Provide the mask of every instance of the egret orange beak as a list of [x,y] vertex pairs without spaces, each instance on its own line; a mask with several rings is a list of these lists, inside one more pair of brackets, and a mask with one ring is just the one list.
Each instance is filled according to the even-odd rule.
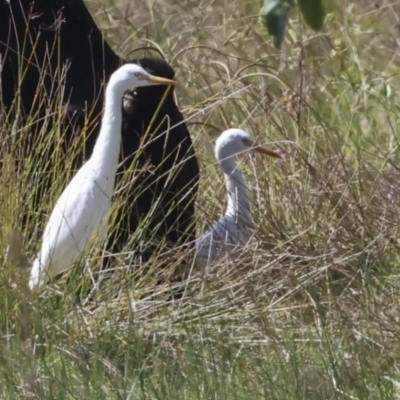
[[260,145],[255,141],[248,139],[242,139],[245,144],[251,148],[252,148],[252,150],[257,152],[263,154],[276,158],[282,158],[282,155],[277,151],[275,151],[264,146]]
[[147,75],[142,77],[142,79],[146,80],[149,84],[156,85],[163,85],[176,86],[177,84],[177,82],[176,81],[161,77],[150,75]]

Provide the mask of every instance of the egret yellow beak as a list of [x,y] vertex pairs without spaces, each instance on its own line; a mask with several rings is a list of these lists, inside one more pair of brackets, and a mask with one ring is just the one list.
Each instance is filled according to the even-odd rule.
[[147,81],[149,84],[158,85],[168,85],[173,86],[177,85],[177,82],[176,81],[161,77],[150,75],[145,75],[147,76],[143,76],[143,79]]
[[253,151],[273,157],[278,158],[282,158],[282,155],[278,152],[261,145],[260,145],[255,141],[248,139],[242,139],[245,144],[246,145],[250,147]]
[[254,151],[256,151],[262,154],[264,154],[273,157],[278,158],[282,158],[281,154],[275,151],[263,146],[259,146],[254,148]]

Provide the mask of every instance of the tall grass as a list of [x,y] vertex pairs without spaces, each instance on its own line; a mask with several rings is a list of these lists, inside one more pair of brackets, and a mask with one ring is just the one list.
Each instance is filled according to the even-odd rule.
[[[161,244],[152,259],[144,265],[134,257],[129,262],[122,256],[115,275],[89,300],[76,305],[74,295],[78,282],[90,282],[102,254],[99,244],[89,250],[72,275],[53,284],[34,297],[27,288],[28,266],[39,246],[40,233],[55,201],[73,172],[74,151],[61,155],[60,94],[52,96],[47,119],[29,157],[20,163],[18,157],[25,145],[32,122],[17,120],[15,107],[2,124],[2,169],[0,175],[1,228],[0,321],[0,392],[2,398],[195,399],[396,399],[400,397],[399,303],[400,297],[399,263],[398,106],[399,73],[398,4],[343,1],[332,8],[322,33],[316,34],[305,28],[296,11],[292,14],[282,54],[276,52],[257,15],[262,5],[252,1],[207,1],[197,2],[130,2],[132,9],[121,14],[135,29],[117,31],[109,26],[106,14],[97,12],[96,17],[121,53],[146,46],[158,47],[178,72],[177,100],[185,114],[201,164],[201,184],[197,204],[199,234],[224,212],[225,194],[222,177],[213,155],[213,141],[224,128],[243,127],[264,143],[283,149],[286,156],[284,162],[273,162],[256,155],[239,159],[253,198],[254,236],[239,260],[227,260],[202,272],[193,267],[193,254]],[[31,194],[48,172],[55,180],[37,210],[32,208]],[[183,283],[172,280],[183,258],[186,262]],[[75,138],[74,152],[81,153],[85,132]],[[136,249],[140,244],[140,229],[126,250]],[[183,297],[171,301],[171,291],[179,285]],[[27,229],[22,230],[22,214],[31,215]],[[159,268],[167,260],[168,270]]]

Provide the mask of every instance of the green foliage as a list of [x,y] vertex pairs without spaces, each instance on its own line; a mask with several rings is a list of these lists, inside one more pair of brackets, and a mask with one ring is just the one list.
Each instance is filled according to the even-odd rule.
[[[280,48],[284,38],[289,11],[293,4],[291,0],[264,0],[264,5],[262,13],[263,22],[267,28],[269,34],[273,36],[275,47]],[[319,31],[322,27],[326,14],[326,0],[297,0],[300,11],[307,25],[315,31]]]
[[264,4],[263,15],[263,21],[267,28],[269,34],[274,37],[274,43],[277,48],[279,48],[284,38],[286,26],[288,15],[288,5],[284,2],[280,0],[266,0]]
[[325,0],[298,0],[299,9],[307,25],[311,27],[314,31],[318,31],[322,28],[323,24],[326,14],[326,7]]

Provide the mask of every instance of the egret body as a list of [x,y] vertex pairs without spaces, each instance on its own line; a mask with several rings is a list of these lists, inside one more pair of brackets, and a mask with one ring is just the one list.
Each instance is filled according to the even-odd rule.
[[243,246],[246,244],[250,237],[251,215],[251,210],[249,194],[241,171],[236,167],[235,157],[238,153],[249,151],[253,151],[271,156],[277,158],[281,158],[280,154],[260,145],[245,131],[238,129],[230,129],[223,132],[217,140],[215,148],[215,156],[223,172],[227,193],[227,208],[224,216],[213,224],[201,237],[196,240],[196,247],[197,251],[196,262],[198,266],[204,267]]
[[80,169],[66,188],[55,205],[45,229],[40,252],[32,267],[29,285],[31,289],[41,285],[51,278],[70,268],[81,252],[87,241],[98,228],[100,233],[100,240],[107,232],[107,218],[111,205],[111,198],[113,193],[120,149],[122,117],[121,101],[125,91],[134,87],[157,85],[175,85],[175,81],[151,75],[143,68],[136,64],[125,64],[112,74],[106,89],[104,112],[99,135],[90,158]]

